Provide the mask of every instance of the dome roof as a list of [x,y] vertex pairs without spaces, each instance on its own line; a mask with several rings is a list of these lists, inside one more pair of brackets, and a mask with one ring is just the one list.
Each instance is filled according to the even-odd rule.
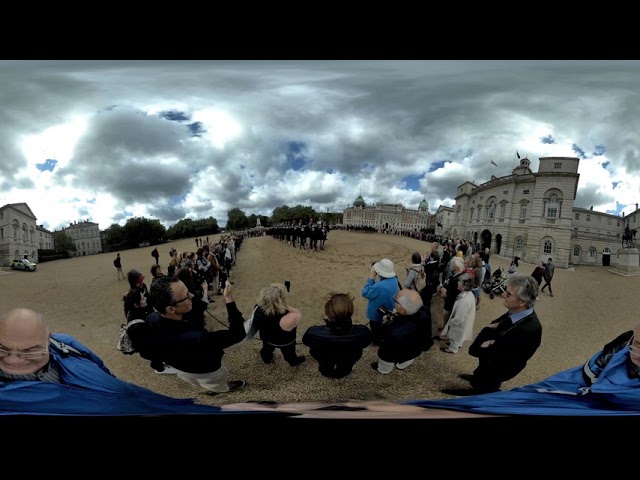
[[359,195],[356,199],[354,203],[354,206],[361,206],[365,205],[365,203],[362,197]]
[[428,209],[428,204],[425,198],[420,202],[419,207],[420,209],[424,208]]

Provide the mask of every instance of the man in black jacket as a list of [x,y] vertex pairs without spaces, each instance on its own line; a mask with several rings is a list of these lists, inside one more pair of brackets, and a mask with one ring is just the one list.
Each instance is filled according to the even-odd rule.
[[192,295],[185,284],[176,277],[162,277],[155,282],[150,291],[151,302],[156,311],[145,318],[148,331],[141,347],[134,338],[135,344],[143,357],[152,360],[152,367],[162,369],[160,365],[165,364],[177,370],[177,376],[191,384],[207,389],[214,394],[228,392],[242,387],[247,383],[241,380],[228,382],[229,372],[222,363],[224,349],[243,340],[246,334],[244,328],[244,319],[233,298],[231,284],[227,282],[223,293],[229,320],[229,329],[211,332],[182,318],[192,309]]
[[538,285],[534,278],[528,275],[515,273],[509,276],[505,282],[505,291],[502,295],[504,306],[508,309],[506,313],[481,330],[469,349],[470,355],[477,357],[480,363],[471,375],[464,374],[459,377],[470,382],[472,389],[466,390],[442,390],[443,393],[460,396],[464,396],[499,391],[502,382],[512,379],[524,369],[529,359],[534,355],[541,343],[542,327],[534,309],[538,293]]
[[394,368],[403,370],[413,364],[416,358],[430,349],[433,344],[431,333],[431,318],[429,310],[423,306],[421,296],[416,290],[402,289],[396,295],[394,299],[396,306],[392,316],[387,315],[383,316],[382,340],[378,353],[378,361],[371,364],[373,369],[382,374],[390,374]]

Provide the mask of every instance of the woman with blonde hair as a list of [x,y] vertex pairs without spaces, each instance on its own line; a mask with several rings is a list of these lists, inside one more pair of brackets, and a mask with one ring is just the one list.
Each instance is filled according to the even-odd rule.
[[301,319],[301,312],[288,304],[286,287],[279,283],[272,283],[260,291],[256,302],[257,306],[254,315],[253,326],[259,334],[263,344],[260,354],[264,363],[272,363],[275,348],[279,349],[290,366],[295,366],[305,361],[305,357],[296,355],[296,343],[297,327]]

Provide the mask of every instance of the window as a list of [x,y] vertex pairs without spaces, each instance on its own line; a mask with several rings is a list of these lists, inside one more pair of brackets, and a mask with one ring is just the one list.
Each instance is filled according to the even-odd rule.
[[586,217],[586,221],[590,222],[591,217],[590,214],[587,214]]
[[581,251],[580,246],[576,245],[573,249],[573,256],[578,257],[580,257]]
[[559,205],[558,197],[555,193],[550,195],[548,200],[546,203],[545,214],[546,218],[550,219],[554,219],[558,217]]
[[554,164],[554,169],[560,169],[562,168],[562,164],[561,162],[557,162],[555,163]]
[[579,220],[580,218],[580,217],[579,213],[576,213],[575,216],[575,220]]
[[515,249],[518,250],[522,250],[523,246],[523,241],[522,237],[516,237],[515,242]]
[[620,222],[618,219],[617,222],[616,226],[619,227],[620,227]]
[[550,255],[552,251],[552,244],[550,240],[546,240],[544,243],[543,250],[545,254]]
[[508,195],[509,194],[509,190],[504,190],[503,193],[504,195]]
[[506,204],[501,204],[500,207],[500,218],[504,218],[505,217],[506,209]]
[[480,205],[477,210],[477,215],[476,219],[479,220],[480,220],[480,217],[482,208]]
[[521,205],[520,208],[520,219],[525,219],[527,215],[527,206],[525,205]]
[[524,195],[528,195],[530,191],[529,189],[524,189],[523,192]]
[[588,251],[588,254],[589,258],[594,258],[597,256],[597,252],[595,248],[596,247],[590,247]]
[[3,228],[0,228],[0,238],[4,238],[4,235]]
[[494,219],[495,215],[495,204],[492,204],[488,206],[487,211],[487,217],[490,219]]
[[611,225],[611,220],[609,217],[607,220],[607,224],[610,225]]
[[600,223],[601,221],[601,217],[600,216],[596,217],[597,219],[597,223]]

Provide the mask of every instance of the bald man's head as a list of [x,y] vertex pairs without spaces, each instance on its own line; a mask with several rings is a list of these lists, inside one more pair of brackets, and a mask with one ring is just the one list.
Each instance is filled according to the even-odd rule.
[[423,302],[421,296],[417,291],[408,289],[401,289],[396,295],[396,300],[403,308],[405,312],[398,312],[407,315],[412,315],[416,313],[423,306]]
[[0,317],[0,370],[10,374],[23,374],[34,373],[48,363],[49,359],[48,349],[49,345],[50,331],[43,316],[39,313],[29,309],[17,308],[6,313]]

